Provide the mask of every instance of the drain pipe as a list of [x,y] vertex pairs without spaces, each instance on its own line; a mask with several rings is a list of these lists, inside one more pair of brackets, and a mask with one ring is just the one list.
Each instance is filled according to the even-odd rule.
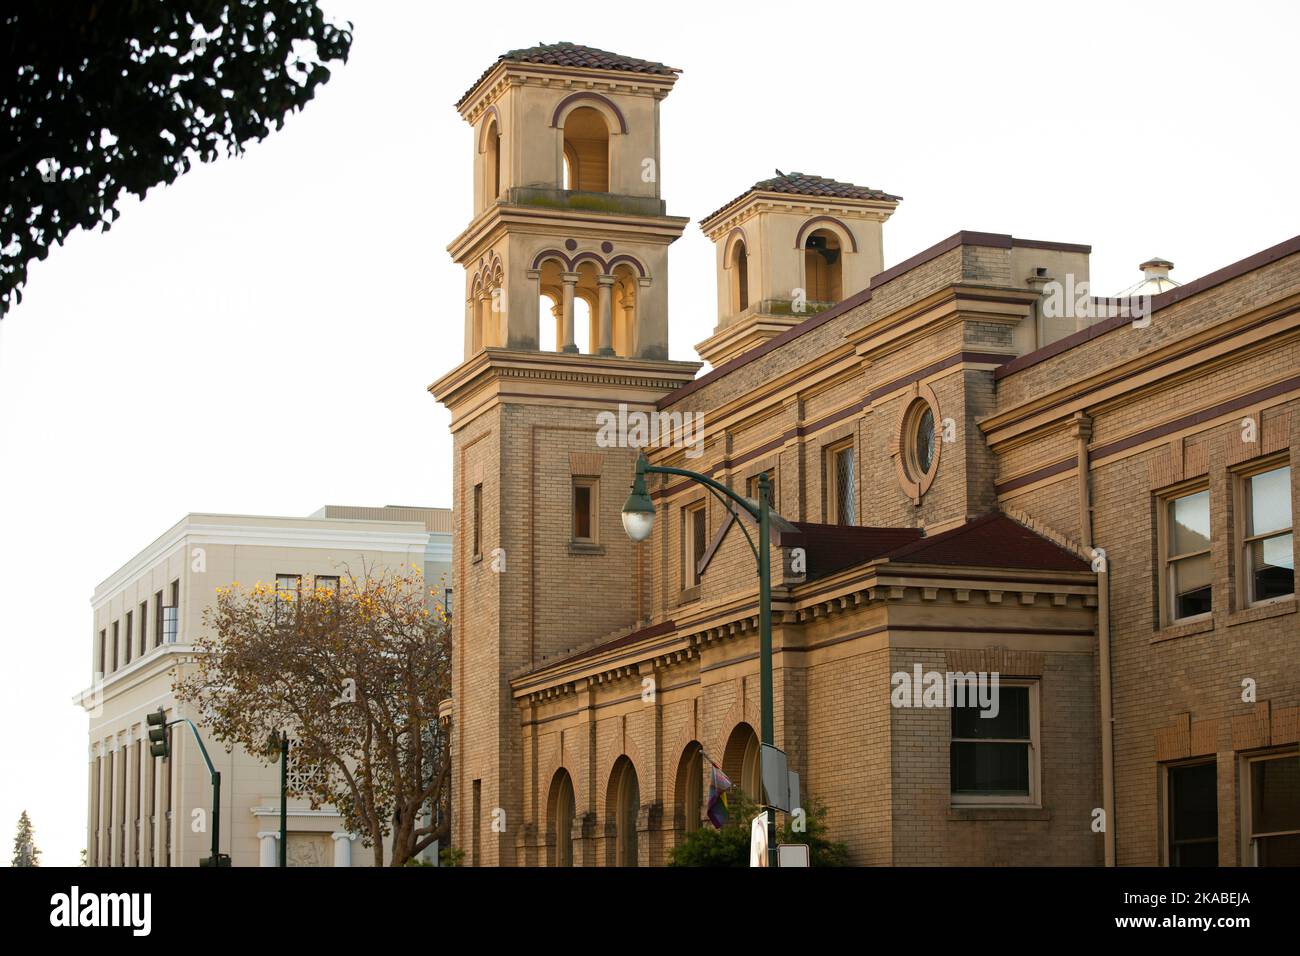
[[1080,538],[1083,545],[1092,556],[1092,566],[1097,575],[1097,619],[1102,779],[1102,806],[1104,817],[1104,866],[1116,866],[1113,729],[1113,710],[1110,633],[1110,574],[1109,557],[1100,550],[1094,551],[1092,545],[1092,509],[1089,454],[1088,447],[1092,434],[1092,421],[1085,412],[1077,412],[1073,420],[1073,430],[1076,444]]

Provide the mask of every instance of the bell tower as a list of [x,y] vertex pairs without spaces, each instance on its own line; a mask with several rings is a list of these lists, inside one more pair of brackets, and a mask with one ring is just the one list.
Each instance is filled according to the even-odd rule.
[[[510,681],[541,662],[649,618],[652,562],[647,548],[632,545],[621,528],[620,509],[631,484],[637,449],[609,442],[601,415],[655,411],[657,399],[695,378],[700,363],[668,360],[667,251],[689,220],[668,215],[660,191],[659,109],[680,72],[671,67],[565,42],[510,51],[495,60],[456,105],[472,129],[474,216],[448,250],[465,271],[463,361],[429,388],[452,413],[454,493],[455,603],[451,700],[443,704],[452,721],[453,845],[465,852],[465,865],[530,864],[546,851],[536,824],[545,811],[528,803],[540,759]],[[595,812],[595,787],[575,778],[575,818]],[[580,749],[590,742],[577,738],[565,746]]]
[[878,190],[802,173],[777,172],[777,176],[757,183],[703,220],[700,227],[716,246],[718,286],[718,324],[712,336],[697,346],[698,354],[715,367],[868,287],[871,278],[883,269],[882,227],[897,207],[900,198]]
[[667,247],[681,234],[687,219],[667,216],[659,188],[659,107],[679,74],[673,68],[562,42],[504,53],[461,99],[456,108],[473,129],[475,218],[448,249],[466,273],[465,359],[490,346],[658,359],[667,358]]

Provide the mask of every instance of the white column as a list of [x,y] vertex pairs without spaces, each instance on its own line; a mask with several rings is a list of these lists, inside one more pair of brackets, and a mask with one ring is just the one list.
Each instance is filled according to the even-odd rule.
[[260,831],[256,834],[260,842],[259,866],[275,868],[278,864],[278,831]]
[[351,846],[352,834],[345,832],[335,832],[330,835],[334,841],[334,867],[351,868]]
[[614,276],[599,276],[597,280],[598,286],[599,338],[598,355],[613,355],[614,351],[612,347],[612,298],[611,294]]
[[571,353],[579,351],[574,339],[574,304],[576,284],[580,276],[576,273],[562,273],[561,277],[563,285],[563,289],[561,306],[562,314],[561,328],[562,340],[560,344],[560,351]]
[[119,796],[119,782],[123,776],[122,759],[124,751],[115,737],[112,742],[112,771],[110,777],[110,799],[108,803],[109,813],[108,840],[109,858],[108,866],[117,867],[122,838],[122,828],[119,821],[122,816],[121,800]]

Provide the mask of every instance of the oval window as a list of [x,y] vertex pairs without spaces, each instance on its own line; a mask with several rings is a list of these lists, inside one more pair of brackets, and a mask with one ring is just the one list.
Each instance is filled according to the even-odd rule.
[[919,479],[928,473],[933,462],[934,457],[935,427],[933,411],[927,404],[917,419],[913,441],[914,453],[914,458],[917,468],[915,478]]

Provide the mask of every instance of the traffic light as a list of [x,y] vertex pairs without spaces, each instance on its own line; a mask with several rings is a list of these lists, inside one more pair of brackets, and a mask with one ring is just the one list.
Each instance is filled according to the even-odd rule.
[[161,757],[165,759],[169,758],[170,754],[169,738],[164,711],[160,706],[156,711],[147,715],[148,735],[150,743],[150,755],[155,758]]

